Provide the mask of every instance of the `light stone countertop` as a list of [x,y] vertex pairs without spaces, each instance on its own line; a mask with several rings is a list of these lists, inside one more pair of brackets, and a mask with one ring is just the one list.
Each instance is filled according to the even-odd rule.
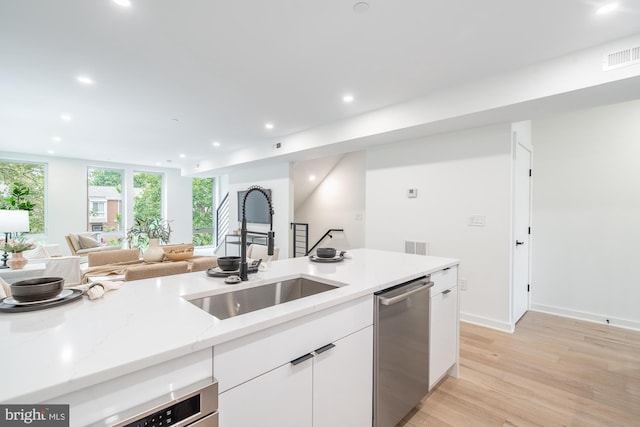
[[[61,306],[38,311],[21,313],[0,313],[0,363],[2,378],[0,382],[0,402],[34,404],[93,385],[236,338],[295,319],[459,263],[456,259],[412,255],[368,249],[357,249],[347,252],[353,258],[337,263],[315,263],[306,258],[285,259],[269,263],[267,271],[249,275],[249,281],[236,285],[226,285],[222,278],[212,278],[201,272],[128,282],[120,290],[108,292],[102,299],[91,301],[87,298]],[[221,293],[301,276],[337,285],[341,288],[220,321],[186,300]]]

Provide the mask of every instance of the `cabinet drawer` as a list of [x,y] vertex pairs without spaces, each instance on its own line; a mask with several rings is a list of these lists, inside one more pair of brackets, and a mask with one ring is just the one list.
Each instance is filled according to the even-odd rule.
[[438,294],[445,290],[450,289],[457,286],[457,266],[452,267],[448,268],[431,273],[431,280],[435,283],[431,290],[431,295],[433,296]]
[[220,393],[302,356],[372,324],[373,320],[373,296],[366,296],[265,330],[254,333],[214,347],[214,375],[219,383]]

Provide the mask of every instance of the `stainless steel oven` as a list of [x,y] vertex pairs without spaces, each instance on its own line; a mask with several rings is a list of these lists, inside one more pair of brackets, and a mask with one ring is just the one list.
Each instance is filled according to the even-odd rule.
[[130,427],[218,427],[218,382],[209,380],[203,383],[199,383],[171,393],[151,401],[146,404],[136,407],[97,423],[93,426]]

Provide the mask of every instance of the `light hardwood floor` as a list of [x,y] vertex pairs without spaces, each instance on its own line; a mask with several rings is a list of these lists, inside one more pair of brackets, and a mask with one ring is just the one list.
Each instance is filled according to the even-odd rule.
[[609,326],[575,320],[529,311],[519,322],[513,335],[461,322],[460,353],[460,377],[447,379],[398,425],[406,427],[449,426],[640,426],[640,333]]

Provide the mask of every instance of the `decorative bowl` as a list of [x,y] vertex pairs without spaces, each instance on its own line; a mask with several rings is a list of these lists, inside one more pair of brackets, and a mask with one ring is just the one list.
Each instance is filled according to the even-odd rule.
[[224,271],[234,271],[239,269],[239,266],[241,257],[237,256],[227,256],[223,257],[219,257],[217,260],[219,268]]
[[181,249],[165,250],[164,254],[166,258],[172,261],[180,261],[185,260],[194,256],[194,248],[193,247],[186,249]]
[[58,277],[43,277],[39,278],[31,279],[16,282],[10,285],[12,296],[17,302],[34,302],[53,298],[59,294],[63,290],[64,278]]
[[334,258],[336,255],[336,249],[334,248],[317,248],[316,251],[316,256],[320,258]]

